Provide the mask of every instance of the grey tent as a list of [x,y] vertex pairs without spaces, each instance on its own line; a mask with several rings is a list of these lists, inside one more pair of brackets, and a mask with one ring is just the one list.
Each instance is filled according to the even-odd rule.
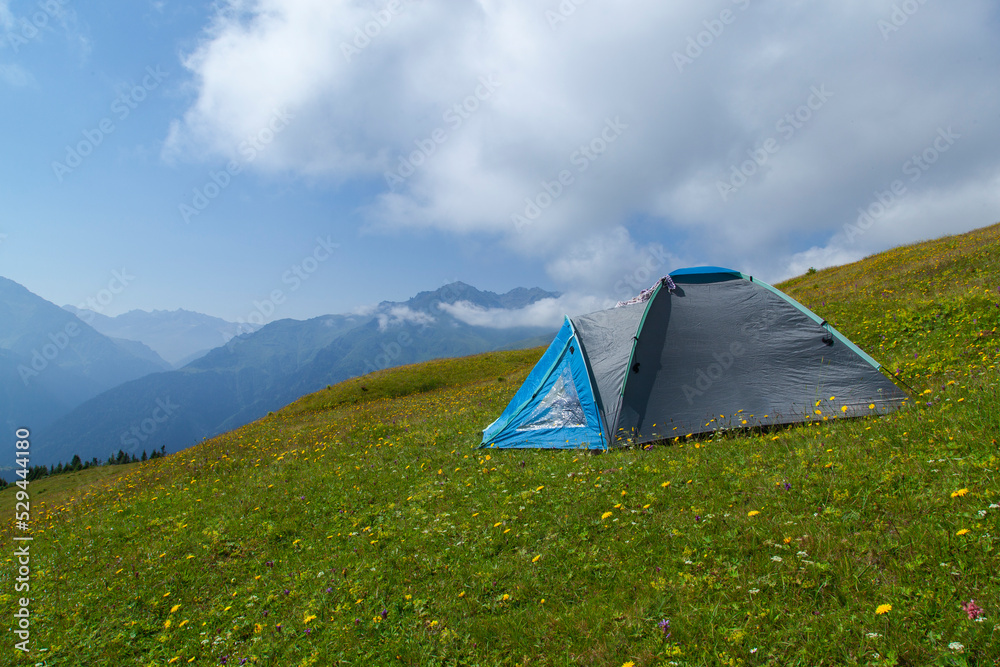
[[615,308],[566,319],[562,328],[501,416],[484,430],[482,446],[504,448],[580,448],[597,449],[649,442],[729,428],[754,427],[884,413],[899,408],[908,396],[881,372],[879,364],[821,318],[774,287],[733,270],[716,267],[699,267],[672,272],[639,298]]

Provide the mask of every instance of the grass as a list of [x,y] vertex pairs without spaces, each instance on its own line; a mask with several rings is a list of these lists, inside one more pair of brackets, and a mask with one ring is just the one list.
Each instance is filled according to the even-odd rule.
[[[826,421],[765,433],[717,434],[714,438],[590,455],[575,452],[478,450],[479,432],[508,402],[542,350],[497,353],[383,371],[320,391],[246,427],[163,459],[119,468],[112,477],[85,470],[59,488],[32,484],[31,654],[17,655],[12,634],[3,659],[23,665],[319,665],[342,664],[389,665],[1000,665],[1000,584],[998,555],[1000,392],[996,381],[1000,350],[1000,225],[970,234],[902,248],[781,284],[902,377],[917,393],[908,409],[880,418]],[[12,619],[15,560],[6,556],[0,568],[0,614]],[[986,615],[973,621],[961,606],[974,599]],[[0,494],[0,505],[10,512],[10,490]]]

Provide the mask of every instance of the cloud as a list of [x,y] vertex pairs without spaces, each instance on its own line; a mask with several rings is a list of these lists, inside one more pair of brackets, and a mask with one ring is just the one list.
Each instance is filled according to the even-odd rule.
[[9,8],[9,0],[0,0],[0,30],[9,31],[15,26],[15,19]]
[[963,233],[1000,219],[1000,170],[993,175],[952,188],[902,193],[888,207],[880,208],[876,197],[866,206],[859,207],[856,219],[845,224],[842,230],[832,235],[825,245],[812,247],[792,256],[782,278],[800,275],[812,267],[819,269],[860,260],[891,245],[908,244],[952,234]]
[[440,308],[460,321],[473,326],[496,328],[537,327],[549,327],[556,330],[561,324],[564,316],[592,312],[614,306],[613,301],[579,293],[569,293],[556,298],[542,299],[520,309],[485,308],[463,301],[450,304],[441,303]]
[[654,242],[642,247],[637,244],[625,227],[617,226],[605,232],[599,232],[574,243],[570,243],[563,253],[547,265],[548,272],[558,283],[572,286],[576,290],[621,300],[630,298],[654,283],[672,270],[683,266],[685,262],[665,249],[661,243]]
[[[960,13],[941,3],[916,3],[908,14],[893,0],[823,4],[738,0],[710,5],[632,0],[606,4],[485,0],[464,3],[297,0],[229,0],[186,60],[195,99],[171,127],[164,154],[173,159],[239,159],[239,144],[264,129],[277,108],[295,117],[255,160],[253,169],[287,173],[335,187],[352,182],[368,193],[358,204],[368,228],[388,233],[399,229],[432,228],[490,238],[516,252],[539,259],[562,286],[585,285],[606,294],[641,261],[633,238],[655,239],[672,258],[730,266],[774,280],[806,260],[839,261],[860,251],[830,241],[878,191],[901,177],[905,161],[931,147],[939,131],[951,127],[963,137],[911,186],[908,199],[941,211],[960,191],[979,205],[960,208],[969,226],[998,220],[987,176],[1000,169],[1000,88],[990,85],[1000,64],[996,9],[989,0],[968,0]],[[888,223],[865,236],[864,247],[877,250],[899,242],[891,233],[930,226],[928,222]]]
[[0,64],[0,80],[9,85],[15,87],[23,87],[29,85],[33,80],[31,74],[18,65],[6,65]]
[[412,310],[406,306],[396,306],[391,308],[386,312],[380,313],[376,316],[379,324],[379,331],[385,331],[391,327],[405,323],[409,323],[419,325],[428,325],[434,322],[435,318],[428,313]]

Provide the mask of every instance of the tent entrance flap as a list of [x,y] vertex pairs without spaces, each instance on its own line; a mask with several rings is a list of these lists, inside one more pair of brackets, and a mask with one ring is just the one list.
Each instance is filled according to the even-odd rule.
[[524,424],[518,427],[519,431],[558,428],[578,428],[586,426],[586,418],[568,365],[565,365],[549,392],[541,401],[537,403],[526,419]]
[[571,322],[567,317],[561,330],[531,372],[500,418],[484,430],[481,447],[570,448],[604,449],[605,444],[602,432],[603,423],[597,406],[586,360]]

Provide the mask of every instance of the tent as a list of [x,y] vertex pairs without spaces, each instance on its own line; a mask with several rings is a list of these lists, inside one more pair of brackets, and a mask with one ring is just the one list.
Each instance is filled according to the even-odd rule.
[[908,396],[881,372],[879,364],[825,321],[776,288],[737,271],[718,267],[699,267],[675,271],[639,296],[614,308],[564,320],[561,329],[500,417],[483,431],[482,447],[603,449],[731,428],[745,428],[884,413],[899,408]]

